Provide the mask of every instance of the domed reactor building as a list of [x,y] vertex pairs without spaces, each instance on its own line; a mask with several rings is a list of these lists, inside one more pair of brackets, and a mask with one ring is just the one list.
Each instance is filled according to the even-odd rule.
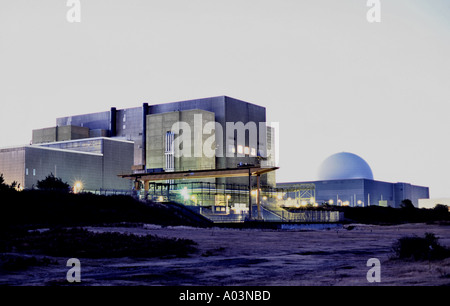
[[402,201],[406,199],[411,200],[415,207],[418,207],[418,199],[429,199],[429,187],[417,186],[401,182],[393,183],[374,180],[373,173],[368,163],[362,158],[355,154],[346,152],[343,152],[332,155],[324,160],[319,168],[317,181],[296,182],[286,183],[277,183],[277,187],[299,187],[307,185],[314,185],[315,201],[318,203],[328,203],[332,205],[345,206],[360,206],[362,207],[375,205],[380,206],[388,206],[396,208],[400,207]]

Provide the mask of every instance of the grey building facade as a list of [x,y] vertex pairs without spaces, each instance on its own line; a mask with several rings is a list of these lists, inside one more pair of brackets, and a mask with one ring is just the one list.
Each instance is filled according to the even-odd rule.
[[43,179],[52,173],[73,187],[77,183],[81,183],[83,190],[90,191],[113,190],[123,191],[131,189],[131,182],[121,179],[116,175],[128,172],[132,165],[133,143],[125,141],[103,138],[91,138],[42,144],[0,149],[0,171],[4,176],[7,183],[17,182],[21,188],[30,189],[35,188],[38,181]]
[[407,199],[411,200],[415,207],[418,207],[419,199],[424,199],[429,198],[429,188],[427,187],[412,185],[408,183],[392,183],[367,179],[342,179],[340,180],[330,180],[312,181],[285,183],[278,183],[276,187],[290,187],[299,186],[303,184],[314,184],[315,188],[315,197],[317,203],[329,203],[335,205],[362,206],[362,207],[375,205],[378,206],[387,206],[399,208],[403,200]]
[[[144,102],[141,107],[118,109],[111,107],[108,111],[57,118],[55,127],[32,130],[32,145],[0,150],[0,170],[8,182],[17,181],[23,188],[33,188],[37,182],[51,173],[72,184],[77,180],[83,181],[84,190],[115,189],[131,189],[131,182],[125,179],[119,178],[118,174],[130,173],[132,169],[142,171],[158,168],[167,171],[234,168],[239,164],[275,164],[270,158],[262,161],[261,156],[266,157],[270,151],[274,156],[274,130],[266,125],[266,109],[260,106],[225,96],[207,98],[152,105]],[[174,148],[173,141],[187,135],[185,129],[173,132],[171,128],[177,122],[186,123],[193,133],[180,145]],[[248,184],[246,178],[218,178],[211,181],[220,184]],[[193,145],[192,156],[176,156],[188,143]],[[266,174],[261,177],[261,185],[275,184],[275,177],[273,173],[269,178]],[[195,155],[197,148],[209,148],[212,154]],[[204,133],[209,125],[209,133]]]
[[[198,110],[198,115],[207,112],[213,115],[212,119],[221,126],[222,130],[215,130],[215,155],[212,167],[219,168],[234,168],[240,163],[256,164],[260,162],[257,156],[268,156],[267,139],[269,130],[271,141],[275,138],[273,129],[268,129],[266,122],[266,108],[226,96],[213,97],[152,105],[143,102],[142,107],[119,109],[112,107],[109,111],[57,118],[57,127],[74,126],[88,128],[90,135],[107,135],[108,137],[130,141],[134,142],[133,164],[144,168],[162,168],[173,171],[186,169],[196,164],[202,166],[211,164],[209,160],[191,160],[185,164],[178,162],[178,167],[167,167],[166,164],[155,162],[156,160],[165,158],[165,152],[157,156],[151,155],[166,148],[160,148],[170,128],[167,124],[155,130],[155,122],[159,120],[157,115],[163,115],[168,118],[176,115],[182,121],[184,114]],[[256,128],[256,143],[251,147],[249,130],[244,131],[244,139],[240,140],[238,131],[227,131],[227,123],[235,124],[240,123],[246,127],[254,124]],[[229,183],[246,184],[245,179],[237,178],[217,178],[216,183]],[[275,180],[274,173],[271,178],[262,177],[262,185],[274,184]],[[239,152],[242,147],[242,151],[248,148],[248,152]],[[160,137],[161,141],[156,141],[156,137]],[[270,159],[267,163],[274,164]],[[180,135],[174,135],[175,138]]]
[[429,198],[429,188],[401,182],[393,183],[375,180],[370,166],[364,159],[354,153],[346,152],[340,152],[330,156],[323,161],[319,168],[318,175],[318,180],[314,181],[287,183],[278,183],[277,187],[301,186],[303,184],[314,186],[315,196],[315,201],[319,203],[327,203],[336,205],[353,206],[387,206],[399,208],[403,200],[408,199],[418,208],[419,199]]

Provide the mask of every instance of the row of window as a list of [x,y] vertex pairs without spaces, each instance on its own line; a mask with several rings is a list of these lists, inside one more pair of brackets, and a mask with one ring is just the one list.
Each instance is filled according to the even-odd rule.
[[[28,177],[29,173],[29,169],[27,167],[25,170],[25,173]],[[32,171],[32,175],[35,176],[36,174],[36,169],[33,169]]]
[[173,170],[175,169],[174,150],[173,146],[174,138],[175,134],[173,132],[169,131],[167,133],[166,131],[165,142],[165,166],[166,170]]
[[256,150],[255,148],[251,148],[247,146],[238,145],[237,148],[233,145],[230,145],[229,148],[230,152],[234,154],[235,153],[248,155],[252,156],[256,156]]

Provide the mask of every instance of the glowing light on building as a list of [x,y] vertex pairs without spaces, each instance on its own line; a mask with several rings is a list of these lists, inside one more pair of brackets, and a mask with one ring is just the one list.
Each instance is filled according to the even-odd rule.
[[83,185],[81,181],[76,181],[73,187],[73,192],[76,194],[82,191],[83,187]]

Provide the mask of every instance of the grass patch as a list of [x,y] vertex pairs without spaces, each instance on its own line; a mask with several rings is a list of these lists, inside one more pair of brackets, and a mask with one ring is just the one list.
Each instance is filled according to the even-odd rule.
[[58,264],[56,261],[46,257],[40,258],[33,256],[23,256],[12,254],[0,254],[0,269],[7,271],[16,271],[25,270],[30,267],[39,266],[46,266]]
[[438,239],[433,233],[425,233],[424,237],[413,236],[400,238],[392,247],[394,252],[397,259],[412,259],[417,261],[420,260],[438,260],[450,257],[450,250],[447,248],[439,244]]
[[185,257],[196,250],[194,241],[186,239],[175,239],[163,238],[151,235],[139,236],[132,234],[110,233],[94,233],[84,229],[75,228],[73,229],[53,229],[40,233],[35,231],[27,233],[23,235],[16,235],[0,241],[0,252],[19,252],[29,254],[41,254],[49,256],[64,257],[87,258],[108,258],[131,257],[159,257],[166,256]]

